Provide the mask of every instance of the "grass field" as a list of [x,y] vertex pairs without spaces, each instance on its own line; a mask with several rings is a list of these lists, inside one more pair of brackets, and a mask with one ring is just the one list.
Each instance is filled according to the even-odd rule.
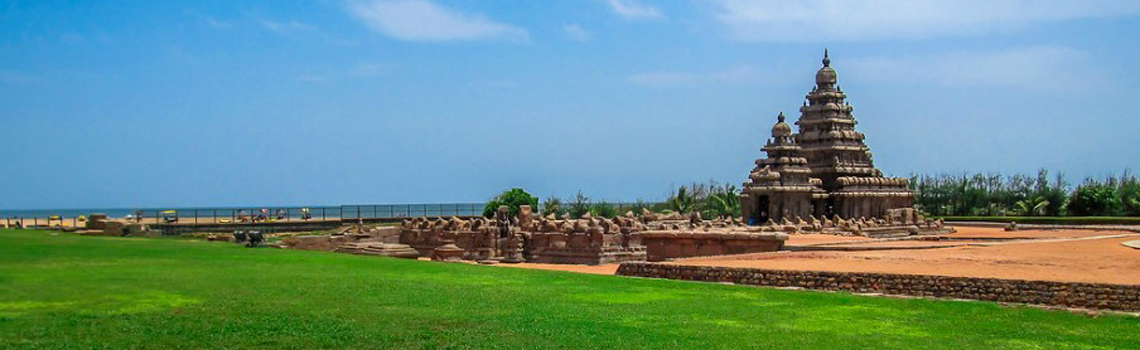
[[803,349],[1134,349],[1140,346],[1140,317],[1116,315],[1088,316],[1066,312],[1002,307],[991,303],[882,298],[733,286],[402,260],[316,252],[242,248],[236,245],[192,240],[85,237],[42,231],[0,231],[0,348],[164,349],[187,348],[623,348],[709,349],[714,348]]

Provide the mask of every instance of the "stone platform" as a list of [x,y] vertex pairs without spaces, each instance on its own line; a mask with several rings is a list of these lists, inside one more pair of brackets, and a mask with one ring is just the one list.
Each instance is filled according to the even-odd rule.
[[648,231],[641,233],[642,242],[646,245],[647,261],[663,261],[676,258],[768,252],[776,251],[780,249],[788,238],[787,233],[777,232],[755,232],[726,230],[722,231]]

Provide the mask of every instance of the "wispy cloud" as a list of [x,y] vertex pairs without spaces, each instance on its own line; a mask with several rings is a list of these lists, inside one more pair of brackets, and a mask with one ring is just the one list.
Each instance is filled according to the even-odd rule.
[[0,83],[20,84],[35,83],[42,81],[38,76],[22,72],[7,70],[0,70]]
[[660,88],[693,87],[715,85],[747,85],[773,81],[781,78],[778,73],[759,69],[748,65],[740,65],[725,70],[701,72],[665,71],[634,74],[627,77],[627,81],[632,84],[644,87]]
[[568,24],[563,27],[565,33],[567,37],[573,40],[580,41],[588,41],[591,37],[591,33],[590,33],[582,28],[577,24]]
[[259,24],[265,29],[280,34],[285,34],[293,32],[315,30],[316,26],[309,24],[296,21],[288,21],[282,22],[262,19]]
[[633,0],[605,0],[613,11],[613,12],[626,19],[656,19],[664,17],[663,13],[655,7],[639,3]]
[[229,23],[215,18],[203,16],[202,19],[203,23],[212,28],[217,29],[227,29],[230,25]]
[[186,15],[194,19],[211,28],[216,29],[226,29],[230,27],[231,23],[196,11],[190,10],[185,10]]
[[1017,48],[997,51],[973,52],[962,51],[940,54],[882,57],[854,58],[849,61],[837,60],[834,65],[840,73],[849,72],[858,79],[871,81],[910,83],[928,83],[942,86],[1007,88],[1037,92],[1065,92],[1086,90],[1102,83],[1104,79],[1103,75],[1093,70],[1089,55],[1085,52],[1064,47],[1041,46]]
[[309,83],[318,83],[339,82],[348,79],[366,79],[384,76],[392,73],[395,69],[395,65],[380,63],[358,63],[354,65],[309,71],[303,74],[296,75],[291,78],[293,81]]
[[371,29],[381,34],[398,40],[411,41],[467,41],[497,39],[522,40],[527,38],[528,34],[525,30],[491,20],[480,14],[465,13],[424,0],[402,0],[388,1],[374,0],[349,2],[347,7],[351,14]]
[[353,77],[362,78],[382,76],[389,73],[393,68],[391,65],[370,63],[362,63],[355,66],[349,74]]
[[726,25],[735,38],[748,41],[794,42],[827,40],[850,41],[893,39],[912,39],[956,35],[967,35],[1024,28],[1040,23],[1092,18],[1140,15],[1140,2],[1133,0],[954,0],[815,0],[793,1],[771,0],[709,0],[719,21]]

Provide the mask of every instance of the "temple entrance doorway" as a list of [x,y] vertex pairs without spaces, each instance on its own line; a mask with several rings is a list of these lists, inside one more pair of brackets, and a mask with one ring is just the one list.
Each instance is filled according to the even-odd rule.
[[751,222],[748,224],[755,225],[761,225],[768,221],[770,217],[769,210],[769,195],[762,195],[757,197],[754,208],[755,211],[751,217]]

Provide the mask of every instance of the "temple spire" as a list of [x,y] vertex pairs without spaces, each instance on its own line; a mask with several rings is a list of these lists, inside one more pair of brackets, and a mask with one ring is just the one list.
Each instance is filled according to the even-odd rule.
[[826,47],[825,50],[824,57],[822,62],[825,68],[830,66],[830,61],[829,57],[828,50]]

